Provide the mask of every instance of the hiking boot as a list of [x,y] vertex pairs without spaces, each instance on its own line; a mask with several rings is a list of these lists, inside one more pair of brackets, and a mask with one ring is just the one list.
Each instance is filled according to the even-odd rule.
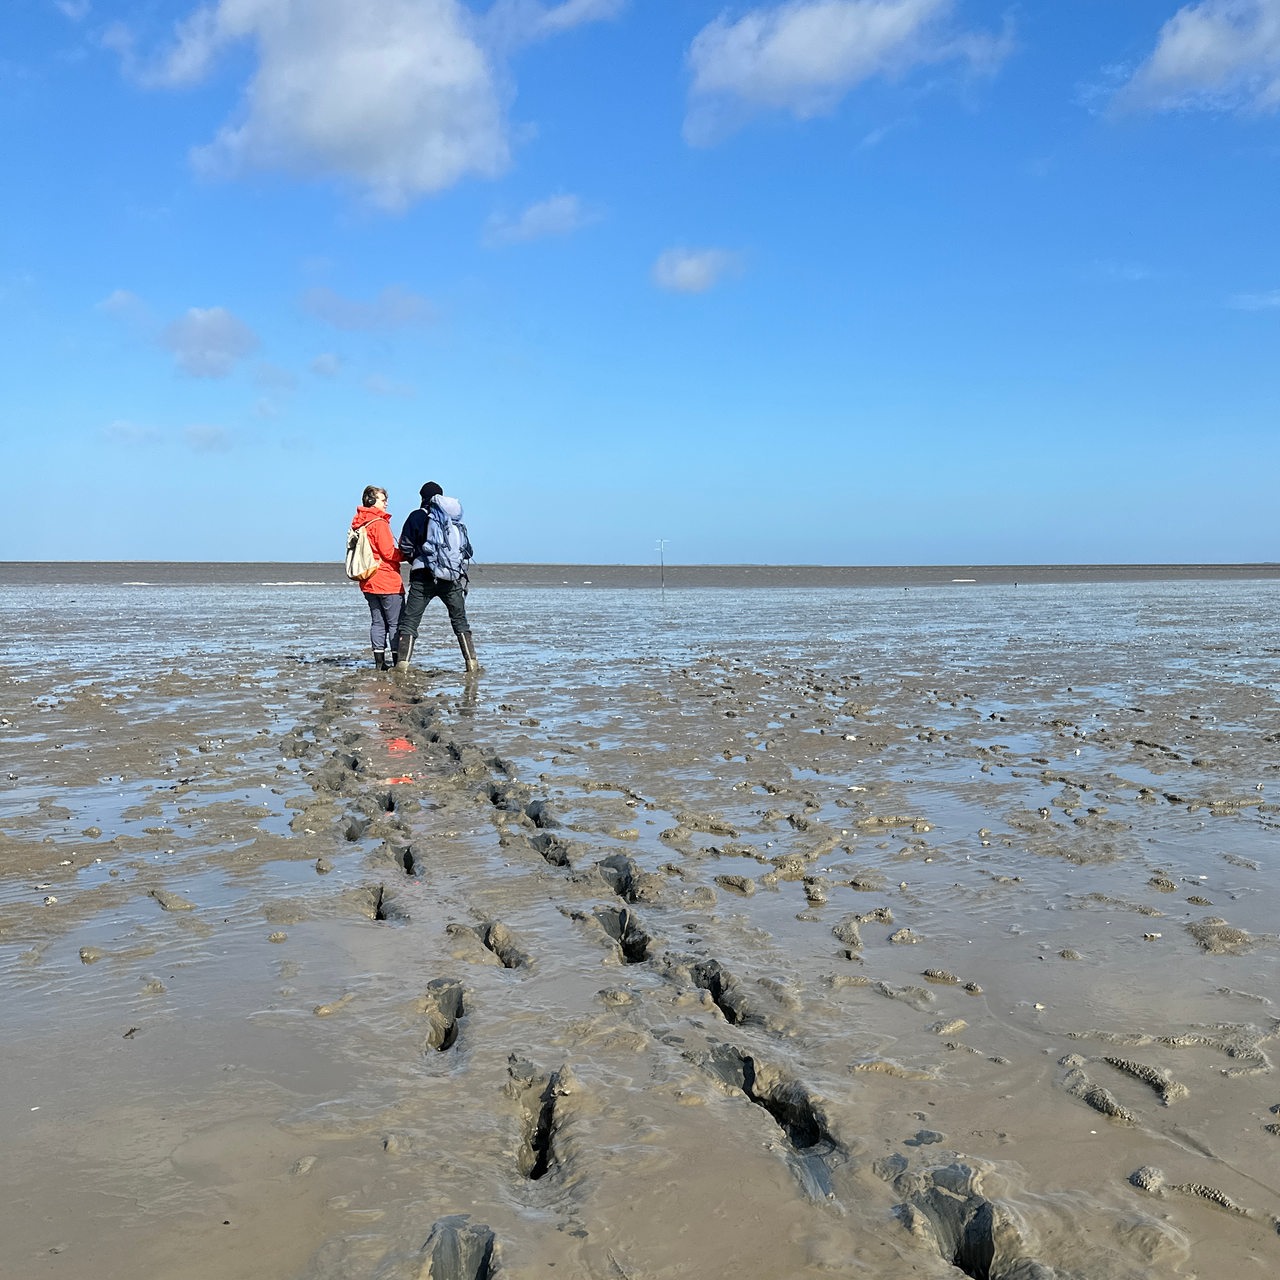
[[477,658],[473,640],[472,633],[468,631],[458,633],[457,637],[459,645],[465,664],[465,669],[468,674],[477,673],[483,669]]

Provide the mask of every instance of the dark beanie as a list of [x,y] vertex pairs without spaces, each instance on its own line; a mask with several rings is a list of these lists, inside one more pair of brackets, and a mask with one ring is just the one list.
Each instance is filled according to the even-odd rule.
[[433,496],[442,495],[444,491],[440,485],[435,482],[428,482],[421,487],[420,492],[422,507],[428,507]]

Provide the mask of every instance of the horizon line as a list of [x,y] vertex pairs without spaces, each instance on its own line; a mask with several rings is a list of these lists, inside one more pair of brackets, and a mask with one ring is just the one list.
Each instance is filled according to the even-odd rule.
[[[1280,561],[1154,561],[981,561],[869,563],[807,561],[733,561],[665,562],[665,567],[657,561],[492,560],[471,562],[474,569],[517,567],[526,568],[663,568],[669,570],[704,568],[749,569],[855,569],[878,570],[901,569],[1052,569],[1105,568],[1122,569],[1151,568],[1280,568]],[[137,558],[90,560],[69,557],[58,559],[0,560],[0,567],[80,564],[89,565],[268,565],[332,566],[332,560],[198,559],[145,559]]]

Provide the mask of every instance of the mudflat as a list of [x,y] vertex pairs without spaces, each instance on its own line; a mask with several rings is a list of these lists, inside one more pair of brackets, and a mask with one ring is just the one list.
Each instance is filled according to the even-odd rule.
[[485,672],[467,681],[444,633],[410,670],[379,676],[363,657],[358,600],[291,581],[290,588],[91,586],[57,615],[36,616],[11,585],[0,716],[0,1000],[6,1034],[0,1088],[0,1272],[21,1277],[182,1280],[510,1277],[1117,1277],[1273,1276],[1280,1254],[1280,1130],[1277,846],[1280,734],[1274,584],[1259,581],[870,590],[688,591],[661,605],[635,591],[475,590],[470,608]]
[[[471,567],[473,587],[598,589],[646,588],[747,590],[760,587],[810,589],[834,588],[931,587],[950,585],[1048,585],[1200,581],[1213,583],[1280,580],[1280,563],[980,565],[880,566],[687,564],[557,564],[479,562]],[[125,584],[135,586],[346,585],[341,565],[336,562],[172,562],[146,561],[96,562],[0,562],[0,587]]]

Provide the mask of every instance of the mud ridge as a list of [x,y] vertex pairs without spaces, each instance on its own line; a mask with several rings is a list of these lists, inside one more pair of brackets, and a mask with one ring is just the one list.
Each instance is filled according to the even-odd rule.
[[539,833],[529,839],[530,846],[550,865],[560,867],[570,867],[570,845],[548,831],[539,831]]
[[417,1274],[423,1280],[494,1280],[499,1271],[499,1249],[494,1232],[486,1225],[469,1223],[468,1215],[453,1215],[436,1221],[420,1252],[423,1262]]
[[1116,1069],[1146,1084],[1159,1095],[1163,1104],[1167,1106],[1188,1096],[1188,1090],[1186,1086],[1172,1079],[1171,1073],[1166,1070],[1157,1070],[1141,1063],[1118,1057],[1108,1055],[1103,1058],[1104,1062]]
[[1060,1060],[1060,1065],[1069,1068],[1062,1084],[1068,1093],[1084,1102],[1098,1112],[1125,1124],[1136,1123],[1136,1116],[1126,1108],[1106,1089],[1093,1083],[1083,1069],[1085,1059],[1071,1053]]
[[595,869],[615,893],[625,901],[631,904],[642,901],[651,902],[657,898],[661,885],[660,878],[642,871],[631,857],[617,852],[595,863]]

